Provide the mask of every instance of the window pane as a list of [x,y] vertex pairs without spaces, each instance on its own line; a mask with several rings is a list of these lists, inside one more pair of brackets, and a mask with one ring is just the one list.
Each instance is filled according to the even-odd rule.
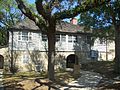
[[22,36],[22,40],[27,41],[28,41],[28,36]]
[[28,34],[28,32],[22,32],[23,37],[24,36],[27,36]]
[[72,42],[72,35],[69,35],[68,38],[68,42]]
[[57,42],[60,41],[60,35],[56,35],[56,40]]
[[61,35],[61,40],[62,42],[66,42],[66,35]]
[[28,32],[22,32],[22,40],[27,41],[28,41]]
[[73,42],[77,42],[77,36],[73,36]]
[[42,41],[47,41],[47,35],[43,34],[42,35]]
[[18,35],[18,40],[21,40],[21,32],[19,30]]
[[18,40],[21,40],[21,36],[18,36]]
[[29,40],[32,40],[32,38],[33,37],[29,36]]

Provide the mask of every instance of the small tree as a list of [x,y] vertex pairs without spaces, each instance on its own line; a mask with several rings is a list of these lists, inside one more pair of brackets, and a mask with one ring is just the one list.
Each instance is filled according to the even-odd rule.
[[9,60],[6,62],[9,67],[10,72],[13,74],[15,74],[18,70],[18,68],[16,64],[17,62],[18,57],[20,56],[20,52],[14,51],[13,52],[13,58],[11,58],[11,53],[9,53],[8,50],[5,54],[5,60]]

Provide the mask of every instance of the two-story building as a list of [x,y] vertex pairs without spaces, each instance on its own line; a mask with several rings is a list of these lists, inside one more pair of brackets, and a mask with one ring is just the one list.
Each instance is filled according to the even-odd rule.
[[[14,62],[19,68],[19,70],[27,71],[28,70],[46,70],[48,62],[47,61],[47,53],[48,47],[47,49],[48,43],[47,36],[43,33],[40,30],[35,24],[33,21],[27,19],[19,23],[15,26],[9,29],[9,50],[10,56],[12,55]],[[83,31],[83,27],[76,25],[76,21],[75,18],[72,22],[72,23],[65,22],[61,22],[61,24],[58,24],[56,28],[57,32],[56,35],[56,60],[55,64],[56,68],[71,68],[75,62],[76,59],[78,62],[79,63],[87,61],[91,60],[90,59],[90,47],[91,49],[90,41],[91,33],[84,33]]]

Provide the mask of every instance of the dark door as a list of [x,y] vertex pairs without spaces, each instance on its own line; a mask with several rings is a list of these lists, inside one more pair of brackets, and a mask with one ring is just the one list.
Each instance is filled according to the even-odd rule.
[[74,64],[78,64],[78,59],[77,55],[73,54],[70,54],[67,58],[66,67],[69,68],[73,68],[74,66]]
[[4,63],[4,58],[1,54],[0,56],[0,69],[3,69]]

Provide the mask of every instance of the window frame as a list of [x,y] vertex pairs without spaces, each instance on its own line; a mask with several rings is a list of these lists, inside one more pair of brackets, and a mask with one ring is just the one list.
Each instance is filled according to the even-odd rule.
[[66,42],[66,34],[61,34],[61,42]]
[[43,42],[47,42],[48,39],[46,34],[42,34],[42,38],[41,36]]
[[18,34],[18,41],[31,41],[32,39],[32,33],[27,31],[19,31]]

